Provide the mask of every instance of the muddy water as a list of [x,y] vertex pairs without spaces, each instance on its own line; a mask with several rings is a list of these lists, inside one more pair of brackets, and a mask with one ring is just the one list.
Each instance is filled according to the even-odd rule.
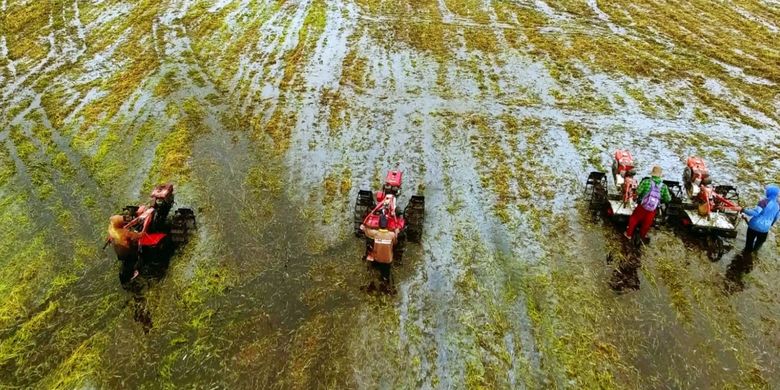
[[[687,154],[704,155],[719,182],[739,185],[746,205],[756,201],[762,184],[778,179],[780,144],[766,137],[779,123],[758,101],[777,94],[775,74],[761,74],[721,53],[713,63],[729,72],[711,72],[703,43],[680,38],[673,26],[644,29],[654,10],[700,15],[668,4],[466,1],[393,2],[311,1],[199,1],[62,3],[2,2],[7,27],[0,41],[0,194],[0,235],[0,385],[11,387],[398,388],[769,388],[780,380],[777,279],[778,241],[773,236],[755,257],[740,256],[745,227],[720,259],[709,256],[705,240],[671,228],[657,229],[651,243],[631,257],[617,228],[585,213],[581,182],[590,170],[609,166],[609,151],[630,147],[644,173],[655,162],[675,179]],[[179,206],[196,209],[200,229],[167,263],[149,267],[130,289],[117,284],[118,263],[100,249],[106,218],[127,203],[143,201],[152,184],[173,181]],[[404,204],[412,194],[426,195],[426,220],[422,244],[411,244],[388,285],[376,270],[362,262],[363,243],[351,234],[351,207],[358,190],[376,188],[386,169],[405,171]],[[778,10],[761,2],[745,2],[738,9],[712,8],[709,35],[748,25],[756,38],[721,43],[771,64],[770,22]],[[659,64],[635,54],[644,51],[667,62],[701,56],[690,74],[655,68],[653,78],[576,53],[584,30],[593,42],[608,43],[615,63]],[[701,19],[682,19],[687,32]],[[713,93],[702,99],[700,84]],[[739,14],[743,25],[730,26]]]

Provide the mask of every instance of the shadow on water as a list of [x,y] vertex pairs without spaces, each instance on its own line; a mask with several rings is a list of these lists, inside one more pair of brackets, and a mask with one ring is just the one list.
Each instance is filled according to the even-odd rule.
[[[640,285],[638,271],[641,266],[641,259],[644,248],[650,241],[644,241],[638,238],[636,233],[633,240],[629,241],[620,236],[621,250],[610,252],[607,256],[607,263],[614,263],[615,267],[609,282],[610,287],[617,292],[624,292],[638,290]],[[680,228],[674,230],[687,247],[693,247],[704,251],[710,261],[717,262],[727,253],[733,249],[733,244],[723,238],[710,234],[693,234]],[[743,262],[741,253],[735,259],[732,264]]]
[[678,227],[674,229],[677,236],[681,238],[686,247],[698,249],[704,252],[709,260],[713,262],[718,262],[729,252],[734,248],[733,241],[713,234],[703,233],[695,233],[681,227]]
[[[152,288],[160,281],[164,278],[167,273],[174,251],[172,246],[170,250],[144,255],[138,265],[138,276],[127,283],[121,285],[131,295],[126,304],[132,309],[134,321],[140,324],[145,334],[149,333],[153,326],[151,313],[148,307],[145,292]],[[120,266],[124,267],[124,263]]]
[[730,264],[729,264],[725,273],[724,290],[727,294],[731,294],[745,290],[744,277],[754,269],[754,257],[752,252],[739,251],[734,257]]

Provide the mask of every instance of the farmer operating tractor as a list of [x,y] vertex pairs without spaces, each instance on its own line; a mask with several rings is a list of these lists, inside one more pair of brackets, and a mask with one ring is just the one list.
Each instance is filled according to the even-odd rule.
[[741,220],[748,221],[745,251],[752,252],[761,247],[771,229],[780,217],[778,198],[780,191],[776,185],[767,185],[764,198],[755,208],[743,209],[740,205],[740,194],[735,186],[715,183],[706,163],[701,157],[689,156],[681,175],[682,181],[663,180],[661,167],[654,166],[649,177],[642,179],[637,186],[634,177],[636,173],[634,158],[629,151],[618,150],[613,154],[612,175],[613,186],[608,185],[607,173],[595,171],[589,174],[585,187],[585,191],[589,207],[592,211],[601,212],[614,222],[628,224],[624,234],[631,242],[636,236],[636,229],[639,228],[639,237],[645,240],[652,225],[664,222],[678,225],[697,235],[704,237],[708,247],[715,245],[715,258],[720,256],[727,250],[722,240],[736,238]]
[[605,172],[591,172],[587,179],[585,189],[590,210],[604,212],[608,218],[628,225],[624,235],[632,241],[639,228],[639,237],[645,240],[652,225],[664,222],[677,224],[697,234],[722,244],[722,239],[737,237],[737,229],[741,219],[745,217],[739,204],[739,193],[735,187],[730,185],[715,185],[706,163],[702,158],[694,156],[688,157],[681,176],[683,182],[664,180],[660,166],[654,166],[649,177],[645,177],[637,183],[634,177],[636,173],[635,162],[630,152],[618,149],[614,154],[612,169],[613,186],[608,185]]
[[392,170],[387,173],[382,189],[373,193],[369,190],[360,190],[357,196],[353,218],[354,232],[357,237],[364,237],[366,241],[366,252],[364,259],[375,264],[385,267],[402,258],[406,239],[417,242],[421,240],[424,218],[424,196],[412,195],[408,203],[402,212],[397,206],[398,198],[401,194],[403,172],[396,170]]
[[172,184],[157,185],[150,194],[150,203],[138,206],[126,206],[121,214],[111,216],[108,228],[108,236],[105,246],[112,244],[118,260],[122,263],[119,275],[120,282],[125,285],[139,275],[139,270],[144,263],[153,261],[170,255],[175,247],[187,241],[192,230],[197,228],[195,217],[193,210],[188,208],[177,208],[172,216],[169,214],[174,204],[174,189]]

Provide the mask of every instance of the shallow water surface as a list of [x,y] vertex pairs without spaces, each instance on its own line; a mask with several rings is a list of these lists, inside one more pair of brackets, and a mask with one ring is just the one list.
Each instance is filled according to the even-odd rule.
[[[778,288],[780,243],[773,234],[759,253],[743,257],[744,231],[714,252],[710,240],[673,227],[654,228],[652,241],[637,253],[622,241],[621,228],[587,213],[582,184],[590,171],[610,167],[613,149],[631,149],[644,176],[655,163],[676,181],[689,154],[705,158],[717,183],[737,185],[745,205],[755,204],[765,184],[780,181],[780,144],[777,140],[780,72],[777,4],[759,0],[726,3],[637,1],[322,1],[3,1],[0,27],[0,295],[0,388],[162,388],[770,388],[780,381],[780,340]],[[149,265],[127,289],[118,284],[118,265],[109,249],[101,252],[108,217],[126,205],[144,201],[155,183],[175,184],[177,206],[196,209],[199,229],[167,262]],[[359,189],[377,189],[388,168],[405,172],[402,206],[414,193],[427,197],[423,242],[409,245],[387,284],[378,270],[361,261],[365,244],[352,234],[352,205]]]

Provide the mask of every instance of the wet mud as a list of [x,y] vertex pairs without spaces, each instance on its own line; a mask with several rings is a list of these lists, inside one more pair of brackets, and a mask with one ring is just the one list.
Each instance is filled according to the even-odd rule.
[[[623,241],[620,228],[587,213],[582,184],[590,171],[608,169],[613,149],[630,148],[643,176],[657,163],[676,181],[689,154],[705,158],[717,183],[737,185],[746,207],[758,201],[764,184],[780,181],[780,144],[774,136],[780,123],[779,8],[771,2],[479,1],[465,0],[383,1],[21,1],[3,0],[0,9],[0,213],[0,388],[166,387],[273,388],[770,388],[780,381],[779,268],[780,242],[773,233],[758,254],[743,256],[744,225],[736,239],[717,241],[667,227],[654,228],[651,241],[635,247]],[[199,229],[165,264],[150,264],[127,289],[117,282],[118,264],[110,251],[100,251],[108,217],[126,205],[144,201],[153,185],[174,182],[177,206],[196,209]],[[408,245],[402,262],[383,272],[362,261],[364,242],[352,235],[352,205],[359,189],[377,189],[386,169],[405,171],[401,205],[417,194],[426,196],[426,216],[422,243]]]

